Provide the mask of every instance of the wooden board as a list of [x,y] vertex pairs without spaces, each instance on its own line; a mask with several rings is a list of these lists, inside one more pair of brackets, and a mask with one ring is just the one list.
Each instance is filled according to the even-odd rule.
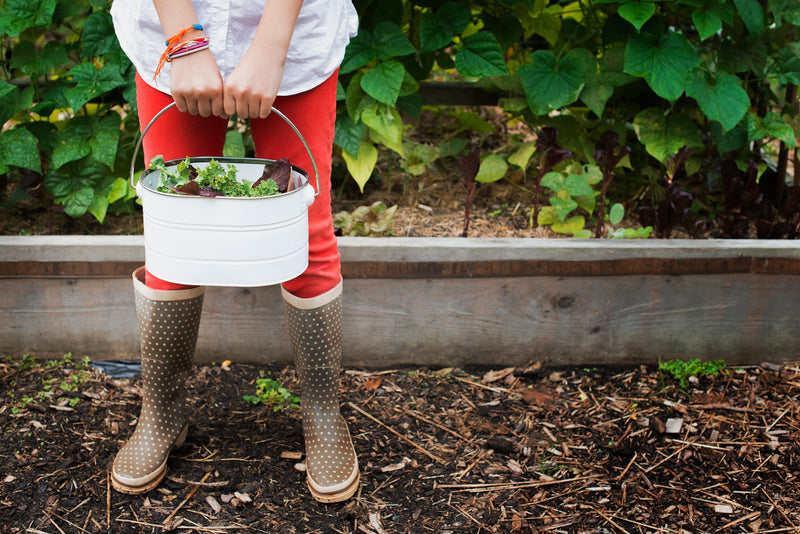
[[[340,242],[344,261],[345,365],[378,368],[410,364],[444,366],[472,364],[492,366],[520,365],[538,359],[555,365],[636,364],[676,358],[724,359],[731,364],[797,360],[800,337],[795,320],[800,314],[799,253],[795,242],[749,242],[748,248],[713,242],[703,255],[696,242],[635,248],[604,241],[544,240],[523,248],[517,240],[445,240],[345,239]],[[98,359],[135,359],[138,354],[138,336],[129,271],[141,263],[141,242],[131,237],[95,249],[70,240],[63,248],[38,241],[27,247],[0,240],[0,352],[58,355],[68,351]],[[197,351],[198,361],[291,361],[280,292],[276,287],[258,288],[208,288]],[[702,274],[691,274],[700,265]]]

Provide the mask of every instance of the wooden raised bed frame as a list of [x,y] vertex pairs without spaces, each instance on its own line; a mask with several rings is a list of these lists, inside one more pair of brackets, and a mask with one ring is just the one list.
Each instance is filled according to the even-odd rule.
[[[498,367],[542,361],[552,365],[643,364],[678,358],[724,359],[728,363],[795,361],[800,347],[800,246],[794,241],[498,239],[420,238],[340,238],[345,284],[345,365],[375,368],[408,365],[457,366],[472,364]],[[67,352],[96,359],[137,359],[138,335],[130,272],[144,261],[142,236],[44,236],[40,237],[0,237],[0,352],[56,356]],[[279,288],[212,288],[207,290],[197,354],[198,361],[291,361]]]

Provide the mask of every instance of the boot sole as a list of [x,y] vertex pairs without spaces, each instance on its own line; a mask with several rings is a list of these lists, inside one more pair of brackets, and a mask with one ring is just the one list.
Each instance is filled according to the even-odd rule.
[[170,450],[167,454],[167,458],[153,473],[154,478],[144,484],[137,486],[128,485],[118,480],[112,466],[111,483],[115,490],[123,494],[136,495],[148,492],[158,486],[165,476],[167,469],[167,460],[172,449],[182,446],[188,434],[188,422],[183,428],[179,434]]
[[319,502],[326,503],[332,503],[341,502],[350,499],[355,493],[359,486],[360,477],[360,473],[358,473],[355,479],[349,487],[342,491],[331,493],[322,493],[315,490],[310,483],[307,484],[312,497]]

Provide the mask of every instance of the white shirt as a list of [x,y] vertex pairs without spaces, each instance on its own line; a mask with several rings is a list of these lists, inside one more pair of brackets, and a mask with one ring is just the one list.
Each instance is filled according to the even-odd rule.
[[[292,95],[312,89],[330,77],[342,61],[347,44],[357,31],[358,17],[351,0],[304,0],[292,37],[280,89],[278,95]],[[192,0],[198,19],[210,41],[210,48],[218,64],[223,80],[227,78],[240,61],[253,39],[267,0]],[[130,59],[145,82],[162,92],[169,93],[169,63],[165,64],[157,80],[152,80],[159,60],[165,48],[165,36],[152,0],[114,0],[111,10],[116,34],[123,50]]]

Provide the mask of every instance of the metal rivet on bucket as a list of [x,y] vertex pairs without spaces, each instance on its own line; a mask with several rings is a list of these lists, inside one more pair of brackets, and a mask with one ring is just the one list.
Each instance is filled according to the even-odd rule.
[[[171,103],[159,112],[143,130],[134,150],[130,180],[142,202],[144,221],[145,257],[148,270],[157,277],[176,283],[196,285],[246,287],[273,285],[293,279],[304,272],[308,264],[308,208],[319,194],[320,186],[316,163],[308,145],[296,127],[279,110],[273,109],[297,134],[310,157],[317,181],[316,192],[310,184],[308,174],[302,169],[292,165],[292,175],[296,188],[288,192],[266,197],[219,197],[213,198],[163,193],[156,190],[160,173],[152,170],[144,171],[138,182],[134,184],[135,163],[144,136],[157,119],[176,104]],[[259,177],[265,165],[273,161],[255,158],[191,157],[191,163],[199,168],[214,159],[221,163],[236,166],[240,178],[253,181]],[[172,160],[167,165],[176,165],[181,160]]]

